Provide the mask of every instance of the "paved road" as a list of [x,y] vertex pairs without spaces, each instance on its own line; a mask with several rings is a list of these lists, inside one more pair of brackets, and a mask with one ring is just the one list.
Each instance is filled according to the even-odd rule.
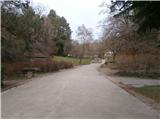
[[73,69],[60,71],[40,78],[35,78],[31,81],[25,84],[2,93],[2,118],[158,118],[158,113],[142,102],[138,99],[129,94],[125,91],[117,86],[113,83],[105,78],[106,77],[99,73],[96,69],[100,64],[92,64],[78,67]]

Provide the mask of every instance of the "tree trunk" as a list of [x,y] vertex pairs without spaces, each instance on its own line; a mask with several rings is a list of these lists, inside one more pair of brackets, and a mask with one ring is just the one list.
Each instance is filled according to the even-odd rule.
[[82,64],[82,57],[79,58],[80,60],[79,64]]
[[146,66],[145,72],[146,74],[150,73],[150,66],[151,66],[149,62]]
[[113,62],[115,62],[116,57],[116,53],[113,53]]

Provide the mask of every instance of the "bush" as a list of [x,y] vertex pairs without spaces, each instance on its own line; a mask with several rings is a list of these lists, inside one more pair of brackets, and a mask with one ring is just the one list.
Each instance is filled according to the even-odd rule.
[[36,67],[40,69],[40,72],[49,72],[58,71],[59,69],[63,69],[72,68],[73,66],[73,64],[68,62],[60,61],[61,62],[51,60],[47,60],[47,61],[31,62],[32,66],[32,67]]
[[158,74],[160,73],[160,57],[156,55],[146,54],[139,54],[134,56],[132,55],[118,55],[116,59],[116,65],[118,69],[120,72],[133,73],[148,75],[151,73]]
[[24,68],[33,68],[31,67],[35,68],[34,67],[39,69],[39,72],[49,72],[58,71],[59,69],[63,69],[72,68],[73,66],[73,64],[68,62],[61,61],[61,62],[51,60],[48,60],[44,61],[36,61],[28,62],[30,61],[26,62],[27,61],[10,63],[5,63],[5,69],[6,67],[5,72],[6,76],[11,76],[17,74],[22,73]]
[[58,63],[62,64],[60,65],[63,65],[63,68],[67,69],[68,68],[72,68],[73,66],[73,64],[68,62],[62,61]]

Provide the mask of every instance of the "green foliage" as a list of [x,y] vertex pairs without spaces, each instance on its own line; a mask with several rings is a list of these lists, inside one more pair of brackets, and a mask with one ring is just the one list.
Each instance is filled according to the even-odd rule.
[[68,54],[69,50],[67,46],[72,43],[70,41],[71,34],[71,30],[65,18],[63,17],[58,16],[54,10],[51,10],[48,16],[43,16],[39,14],[36,13],[32,6],[31,7],[28,1],[23,1],[19,0],[17,1],[1,1],[1,16],[2,20],[1,21],[2,29],[1,34],[2,32],[2,62],[6,62],[9,61],[9,62],[18,60],[23,58],[26,52],[27,53],[31,54],[36,51],[43,53],[41,54],[50,55],[57,54],[61,55]]
[[[66,55],[69,53],[67,52],[65,54],[64,50],[67,51],[68,48],[67,47],[65,47],[68,43],[72,43],[70,42],[71,40],[70,41],[71,34],[71,30],[69,26],[69,25],[64,17],[61,17],[55,14],[57,13],[53,10],[50,10],[49,15],[48,13],[48,18],[50,19],[53,29],[56,29],[53,32],[54,36],[55,35],[53,39],[54,39],[55,42],[56,40],[56,46],[58,49],[58,50],[57,54],[60,55]],[[66,48],[67,48],[66,50],[65,48]]]
[[160,21],[159,23],[160,15],[160,9],[159,11],[160,5],[158,1],[128,1],[130,0],[125,1],[121,1],[115,0],[117,1],[112,2],[112,6],[110,7],[111,11],[112,12],[116,12],[115,17],[119,17],[122,16],[128,19],[129,18],[131,18],[135,23],[139,25],[138,31],[141,32],[152,31],[150,30],[155,29],[159,30],[160,28]]
[[147,97],[151,98],[157,102],[158,103],[160,103],[160,93],[159,95],[160,91],[160,85],[156,85],[158,86],[146,86],[138,88],[135,88],[136,91]]
[[60,41],[61,40],[57,41],[56,46],[58,47],[58,51],[57,54],[60,55],[64,55],[64,42],[62,40]]

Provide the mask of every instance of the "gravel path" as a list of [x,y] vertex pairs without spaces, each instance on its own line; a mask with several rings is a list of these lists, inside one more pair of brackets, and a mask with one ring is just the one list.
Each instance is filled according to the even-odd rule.
[[100,64],[91,64],[89,65],[81,66],[73,69],[65,70],[55,73],[44,76],[40,78],[33,78],[33,80],[25,84],[9,90],[2,93],[2,118],[158,118],[158,113],[145,104],[116,85],[110,81],[106,79],[103,75],[99,73],[96,69]]

